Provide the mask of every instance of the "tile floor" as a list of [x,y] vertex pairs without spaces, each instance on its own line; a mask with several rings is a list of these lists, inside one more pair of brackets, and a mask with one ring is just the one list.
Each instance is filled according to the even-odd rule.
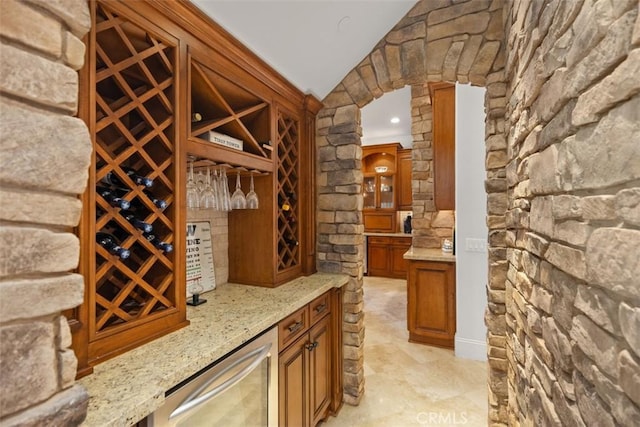
[[365,277],[364,286],[365,312],[365,393],[359,406],[344,405],[337,417],[328,419],[321,427],[392,427],[415,426],[487,426],[487,363],[457,358],[452,351],[408,342],[408,332],[406,328],[406,280],[371,277]]

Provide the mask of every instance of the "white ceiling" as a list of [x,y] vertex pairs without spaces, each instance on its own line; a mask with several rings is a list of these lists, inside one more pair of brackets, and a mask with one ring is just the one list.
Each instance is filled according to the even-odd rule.
[[[190,0],[198,7],[292,83],[301,90],[322,99],[359,63],[410,9],[417,2],[414,0]],[[410,140],[410,90],[405,89],[384,95],[366,106],[362,111],[363,133],[363,144],[379,143]],[[392,116],[400,116],[401,122],[393,126],[389,121]]]

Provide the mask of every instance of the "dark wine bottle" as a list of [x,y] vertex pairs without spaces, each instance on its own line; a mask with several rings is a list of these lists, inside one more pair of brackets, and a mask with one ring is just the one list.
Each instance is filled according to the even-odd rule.
[[202,120],[202,114],[198,112],[195,112],[191,114],[191,119],[192,123],[199,122]]
[[127,259],[130,255],[130,251],[120,246],[119,245],[116,238],[112,235],[107,233],[99,232],[96,235],[96,241],[111,253],[118,256],[122,259]]
[[297,195],[295,192],[291,191],[290,191],[285,194],[290,202],[295,203],[297,200]]
[[279,205],[281,210],[286,212],[291,210],[291,206],[287,200],[283,197],[280,195],[279,194],[278,199]]
[[[140,175],[133,169],[125,166],[121,166],[121,168],[132,180],[136,185],[141,185],[145,187],[149,188],[153,186],[153,179]],[[103,178],[103,182],[109,185],[122,188],[126,188],[127,186],[112,170]]]
[[152,229],[153,231],[153,226],[150,224],[140,220],[133,215],[133,214],[129,212],[125,212],[123,216],[124,218],[137,228],[141,230],[146,233],[151,233]]
[[293,236],[289,234],[284,237],[284,241],[290,246],[298,246],[299,244],[298,240]]
[[142,191],[147,195],[154,205],[160,209],[165,209],[168,205],[168,204],[165,200],[157,198],[149,191],[145,189],[145,190]]
[[166,242],[161,241],[156,235],[148,233],[143,233],[143,236],[151,243],[157,248],[162,250],[163,252],[168,253],[172,252],[173,250],[173,245],[170,244]]
[[130,205],[130,202],[124,199],[118,195],[116,191],[103,187],[99,186],[96,189],[97,194],[101,195],[111,206],[118,207],[124,210],[129,209]]

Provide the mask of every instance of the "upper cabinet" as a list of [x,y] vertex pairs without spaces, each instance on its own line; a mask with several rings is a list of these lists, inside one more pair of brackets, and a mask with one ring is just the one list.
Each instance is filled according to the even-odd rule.
[[399,143],[363,146],[363,202],[365,232],[396,232],[396,212],[398,208],[398,191],[399,185],[398,154],[403,148]]
[[400,149],[398,152],[397,159],[398,167],[397,180],[398,210],[412,210],[412,149]]
[[455,210],[455,85],[443,82],[428,84],[432,100],[433,122],[434,193],[434,201],[436,210]]
[[240,175],[245,189],[252,173],[260,200],[259,209],[234,210],[229,213],[229,275],[232,282],[272,287],[315,270],[315,157],[315,115],[322,106],[314,97],[301,93],[189,2],[91,0],[92,29],[87,38],[87,58],[80,75],[79,117],[86,122],[93,140],[94,155],[89,175],[89,187],[83,198],[83,216],[77,232],[81,242],[80,272],[84,275],[86,284],[84,304],[68,312],[80,376],[89,372],[94,364],[188,324],[186,317],[186,180],[187,160],[225,170],[233,179]]

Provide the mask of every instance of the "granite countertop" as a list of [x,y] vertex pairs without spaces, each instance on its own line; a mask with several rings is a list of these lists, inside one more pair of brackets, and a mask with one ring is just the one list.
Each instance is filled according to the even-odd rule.
[[456,258],[454,254],[448,253],[443,253],[442,249],[430,248],[415,248],[412,246],[404,255],[404,259],[411,260],[433,261],[448,262],[456,262]]
[[369,232],[365,232],[364,235],[367,236],[371,236],[392,237],[403,237],[410,238],[413,236],[409,233],[403,233],[399,232],[393,233],[387,233]]
[[187,314],[190,325],[95,366],[94,373],[78,381],[86,387],[90,397],[88,413],[83,426],[124,426],[134,424],[156,410],[163,403],[165,391],[202,369],[330,289],[343,286],[348,282],[349,275],[317,273],[310,276],[297,278],[274,289],[228,283],[220,285],[214,290],[203,294],[208,303],[195,307],[188,307]]

